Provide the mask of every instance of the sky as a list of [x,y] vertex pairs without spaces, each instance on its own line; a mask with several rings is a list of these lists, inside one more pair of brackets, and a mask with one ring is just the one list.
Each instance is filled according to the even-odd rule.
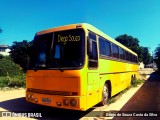
[[4,31],[0,35],[0,44],[12,45],[15,40],[19,42],[23,40],[27,40],[29,41],[33,40],[35,33],[42,30],[59,26],[76,23],[88,23],[94,26],[113,38],[115,38],[120,35],[127,34],[132,36],[138,38],[140,46],[149,47],[150,52],[153,52],[160,42],[160,0],[0,0],[0,28]]

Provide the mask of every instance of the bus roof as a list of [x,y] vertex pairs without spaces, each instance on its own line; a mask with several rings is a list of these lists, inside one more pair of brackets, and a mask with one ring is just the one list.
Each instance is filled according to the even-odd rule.
[[46,34],[47,33],[59,31],[71,29],[82,28],[86,29],[93,32],[94,33],[102,37],[115,44],[131,53],[137,56],[137,54],[125,46],[118,42],[114,39],[104,33],[103,32],[92,25],[87,23],[76,23],[78,24],[73,24],[62,26],[57,27],[48,29],[46,30],[41,31],[36,33],[36,35]]

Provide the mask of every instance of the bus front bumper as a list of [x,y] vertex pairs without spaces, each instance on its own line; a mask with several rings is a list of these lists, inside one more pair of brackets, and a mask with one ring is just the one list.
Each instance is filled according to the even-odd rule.
[[78,110],[85,111],[86,109],[86,97],[84,96],[62,96],[54,95],[50,95],[35,93],[30,92],[26,91],[26,101],[36,104],[40,104],[41,105],[54,107],[67,109]]

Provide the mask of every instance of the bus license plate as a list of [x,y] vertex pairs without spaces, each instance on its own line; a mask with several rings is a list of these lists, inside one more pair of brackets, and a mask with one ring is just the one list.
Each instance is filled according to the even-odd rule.
[[42,102],[45,103],[51,103],[51,99],[49,98],[42,98]]

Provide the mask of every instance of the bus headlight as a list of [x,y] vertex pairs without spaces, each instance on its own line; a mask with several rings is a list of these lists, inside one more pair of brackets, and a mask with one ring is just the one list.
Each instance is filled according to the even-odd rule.
[[36,102],[38,102],[38,99],[36,98],[33,100]]
[[30,93],[29,95],[28,93],[27,98],[30,99],[31,97]]
[[77,105],[77,101],[74,99],[73,98],[70,102],[70,105],[75,107]]
[[35,99],[34,98],[33,94],[32,96],[31,94],[31,100]]
[[70,101],[68,99],[64,99],[66,100],[63,100],[63,104],[67,106],[69,105]]

